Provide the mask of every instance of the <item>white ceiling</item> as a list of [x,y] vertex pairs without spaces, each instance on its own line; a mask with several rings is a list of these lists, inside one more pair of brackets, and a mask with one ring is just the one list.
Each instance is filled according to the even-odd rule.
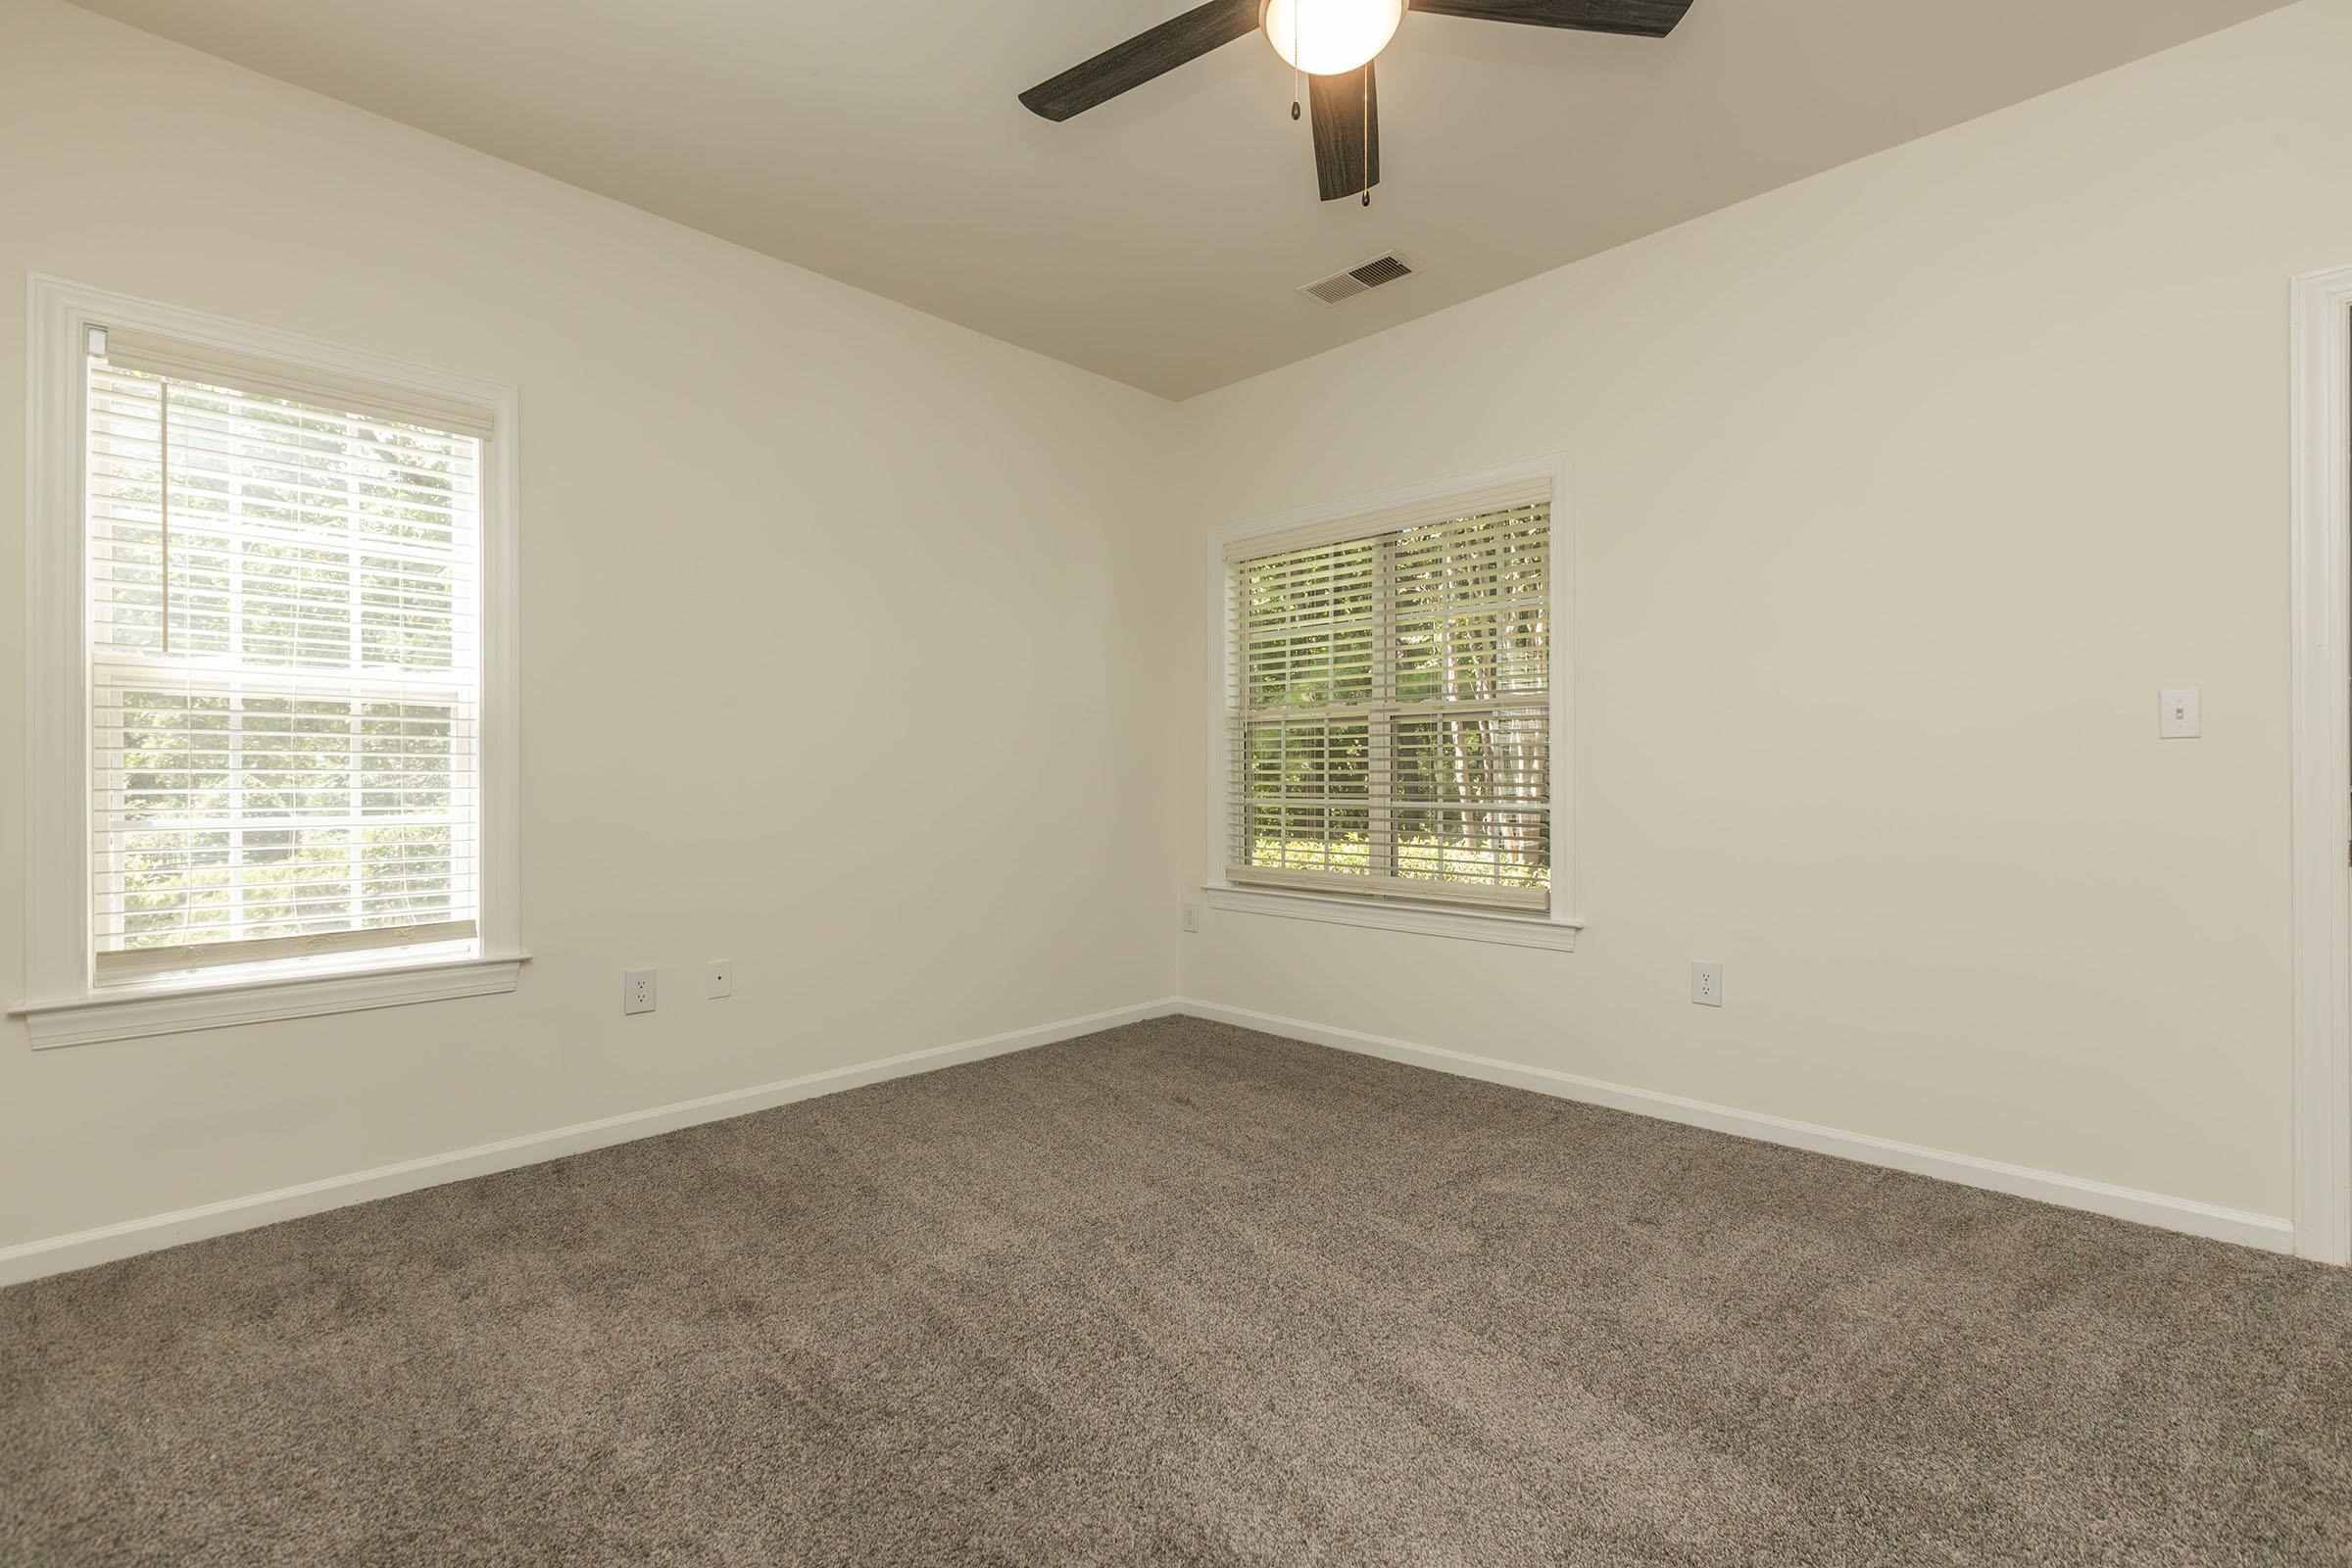
[[[1036,119],[1016,92],[1185,8],[1190,0],[80,0],[96,11],[1120,380],[1178,399],[1273,368],[2265,12],[2286,0],[1697,0],[1678,33],[1663,43],[1412,14],[1379,63],[1384,181],[1372,205],[1318,202],[1307,131],[1290,121],[1291,75],[1261,39],[1248,38],[1062,125]],[[1394,248],[1422,273],[1333,309],[1298,296],[1298,285]]]

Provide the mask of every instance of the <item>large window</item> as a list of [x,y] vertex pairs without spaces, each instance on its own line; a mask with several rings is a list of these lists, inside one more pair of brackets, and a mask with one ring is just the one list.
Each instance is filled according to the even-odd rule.
[[[485,543],[495,516],[496,405],[481,398],[269,353],[210,330],[184,337],[146,324],[134,303],[110,311],[100,297],[72,320],[73,363],[52,383],[74,407],[36,412],[36,431],[66,425],[67,515],[50,518],[80,612],[45,618],[74,629],[73,693],[34,743],[46,749],[78,732],[78,798],[64,799],[64,769],[35,769],[35,812],[76,839],[49,886],[47,989],[74,1017],[46,1019],[55,1030],[88,1026],[88,1004],[484,960],[491,885],[489,620],[501,603],[485,592]],[[350,1005],[421,999],[377,987]],[[70,955],[54,926],[74,924]]]
[[91,947],[97,983],[284,956],[470,940],[476,932],[480,649],[481,442],[477,436],[220,383],[234,370],[176,371],[172,361],[112,333],[88,362]]
[[1552,909],[1553,549],[1551,479],[1535,474],[1396,507],[1228,539],[1224,547],[1226,619],[1223,881],[1228,885],[1402,905],[1544,916]]

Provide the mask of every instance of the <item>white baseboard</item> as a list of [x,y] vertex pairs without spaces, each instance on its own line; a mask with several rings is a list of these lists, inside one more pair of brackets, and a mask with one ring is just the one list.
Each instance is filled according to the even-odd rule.
[[1944,1180],[2188,1234],[2279,1251],[2294,1250],[2294,1227],[2289,1220],[1914,1145],[1537,1067],[1188,998],[1176,1004],[1183,1013],[1453,1074]]
[[1168,998],[1025,1029],[862,1063],[221,1201],[0,1249],[0,1285],[12,1284],[398,1194],[498,1172],[874,1083],[1020,1051],[1130,1023],[1180,1012],[1413,1065],[1950,1181],[2167,1229],[2280,1251],[2293,1250],[2294,1229],[2287,1220],[1705,1102],[1680,1097],[1195,999]]
[[1176,999],[1163,999],[994,1036],[954,1044],[243,1197],[0,1249],[0,1287],[437,1185],[472,1178],[880,1082],[1032,1048],[1174,1012],[1180,1008]]

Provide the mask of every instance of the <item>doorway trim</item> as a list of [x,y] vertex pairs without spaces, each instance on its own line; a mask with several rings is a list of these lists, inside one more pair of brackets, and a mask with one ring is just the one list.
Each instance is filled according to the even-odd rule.
[[2352,921],[2346,906],[2352,876],[2352,266],[2302,275],[2294,283],[2292,623],[2294,932],[2293,1209],[2296,1250],[2307,1258],[2352,1265]]

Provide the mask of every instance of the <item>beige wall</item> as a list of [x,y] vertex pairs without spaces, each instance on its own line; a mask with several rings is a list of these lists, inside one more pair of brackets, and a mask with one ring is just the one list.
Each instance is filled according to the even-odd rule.
[[[35,270],[513,381],[523,389],[526,976],[514,996],[38,1053],[0,1027],[0,1247],[1147,1000],[1170,991],[2267,1214],[2287,1209],[2286,278],[2352,259],[2352,0],[2320,0],[1187,405],[1170,406],[46,0],[0,0],[0,281]],[[1176,939],[1172,906],[1200,876],[1201,529],[1565,447],[1579,459],[1575,876],[1587,940],[1569,956],[1208,911],[1200,936]],[[0,798],[0,1001],[21,996],[22,803]],[[22,602],[22,449],[0,441],[0,606]],[[17,646],[0,641],[0,779],[23,777]],[[0,308],[0,429],[22,429],[22,312]],[[2207,739],[2158,743],[2155,691],[2203,686]],[[662,1010],[623,1021],[617,971],[662,966]],[[1728,964],[1728,1008],[1685,1001],[1691,957]],[[737,960],[733,1002],[701,1001],[699,964]]]
[[[1183,987],[1193,996],[2271,1215],[2288,1211],[2288,278],[2352,260],[2352,4],[2309,3],[1181,407],[1201,528],[1565,447],[1578,456],[1575,898],[1591,924],[1579,953],[1557,955],[1215,911],[1181,946]],[[1189,574],[1175,589],[1185,882],[1200,879],[1201,552],[1188,540]],[[2157,690],[2202,686],[2206,739],[2158,742]],[[1690,959],[1723,960],[1730,1005],[1714,1012],[1687,1002]]]
[[[0,1002],[22,997],[22,581],[24,274],[36,270],[511,381],[522,389],[525,941],[536,956],[514,996],[33,1053],[17,1021],[0,1025],[0,1247],[1139,1002],[1171,990],[1162,559],[1173,545],[1155,505],[1169,408],[1156,400],[47,0],[0,0]],[[619,970],[659,964],[664,1001],[651,1018],[618,1015]],[[732,1002],[703,1001],[700,964],[724,956],[739,964]],[[974,760],[942,769],[934,746]]]

